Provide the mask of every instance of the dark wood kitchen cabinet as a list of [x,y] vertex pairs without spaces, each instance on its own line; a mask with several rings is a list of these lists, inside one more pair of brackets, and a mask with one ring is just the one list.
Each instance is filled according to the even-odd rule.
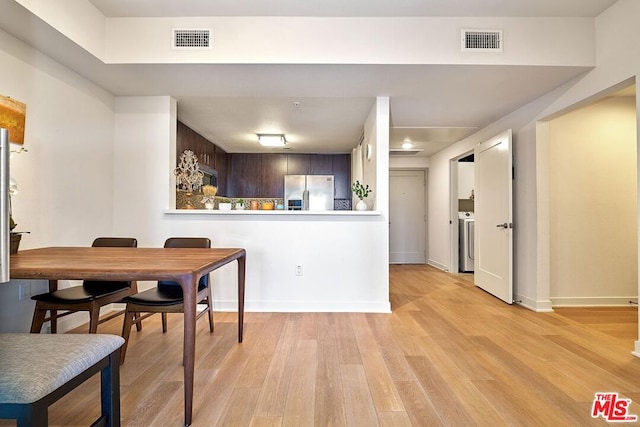
[[311,154],[310,157],[310,168],[308,174],[313,175],[333,175],[333,165],[332,160],[335,155]]
[[252,154],[234,153],[228,155],[230,159],[227,193],[228,197],[284,197],[284,175],[335,175],[335,198],[350,198],[350,155],[290,154]]
[[218,193],[224,196],[227,192],[227,181],[229,154],[215,144],[205,138],[184,124],[178,121],[177,125],[176,146],[176,166],[180,162],[180,158],[185,150],[192,150],[197,157],[199,166],[204,170],[208,172],[212,169],[218,172]]
[[284,177],[287,173],[287,154],[255,154],[235,153],[230,155],[230,167],[228,175],[227,195],[230,197],[263,198],[276,197],[283,197],[284,193]]
[[287,174],[292,175],[306,175],[309,173],[310,165],[310,155],[306,154],[287,154]]
[[335,192],[334,199],[352,199],[351,190],[351,155],[333,155],[332,158],[332,173],[334,177]]
[[181,156],[185,150],[191,150],[197,157],[199,165],[215,169],[215,154],[216,146],[211,142],[184,124],[178,121],[177,125],[176,144],[176,167],[179,162]]
[[214,167],[218,174],[218,190],[219,194],[224,195],[228,193],[227,184],[228,186],[228,172],[229,168],[228,164],[230,155],[219,147],[215,145],[215,162]]

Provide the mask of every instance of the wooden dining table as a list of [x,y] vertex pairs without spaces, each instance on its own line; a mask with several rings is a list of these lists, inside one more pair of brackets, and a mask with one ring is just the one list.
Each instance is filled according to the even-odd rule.
[[52,281],[63,280],[115,280],[119,281],[148,280],[170,280],[179,283],[183,290],[184,304],[184,331],[183,354],[184,358],[185,426],[190,425],[192,421],[195,347],[195,330],[197,310],[196,298],[198,284],[201,277],[233,261],[237,261],[238,307],[238,342],[242,343],[243,331],[246,255],[245,249],[239,248],[144,248],[80,247],[48,247],[21,251],[10,257],[10,279],[40,279]]

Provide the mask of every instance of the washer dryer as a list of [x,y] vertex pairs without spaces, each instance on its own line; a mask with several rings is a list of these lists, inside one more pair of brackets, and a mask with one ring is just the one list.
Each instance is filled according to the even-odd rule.
[[459,212],[459,272],[474,272],[474,223],[473,212]]

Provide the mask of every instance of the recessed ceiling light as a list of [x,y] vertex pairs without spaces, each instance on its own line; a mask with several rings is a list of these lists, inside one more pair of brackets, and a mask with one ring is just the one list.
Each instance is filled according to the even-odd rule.
[[284,147],[286,143],[285,135],[281,134],[258,134],[258,140],[261,145],[267,147]]
[[404,140],[403,145],[402,143],[402,148],[407,150],[412,148],[413,146],[413,144],[408,140]]

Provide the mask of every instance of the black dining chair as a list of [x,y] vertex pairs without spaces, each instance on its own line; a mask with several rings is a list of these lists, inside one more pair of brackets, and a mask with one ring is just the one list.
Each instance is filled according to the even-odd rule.
[[[121,349],[121,363],[124,363],[131,328],[133,324],[137,325],[144,319],[156,313],[161,313],[163,334],[167,331],[167,313],[184,313],[184,307],[183,291],[178,283],[171,281],[158,281],[157,286],[148,290],[127,297],[123,299],[126,305],[122,336],[126,340]],[[197,315],[196,320],[207,313],[209,320],[209,328],[210,332],[214,331],[212,307],[212,297],[209,274],[205,274],[199,281],[196,302],[205,304],[205,308]],[[209,238],[191,237],[173,237],[165,240],[164,248],[211,248],[211,242]]]
[[[121,311],[100,320],[100,308],[106,305],[120,302],[125,297],[137,292],[137,281],[103,281],[85,280],[81,286],[75,286],[50,292],[32,296],[36,302],[30,333],[40,333],[42,326],[45,322],[50,321],[51,327],[51,333],[57,333],[57,319],[77,312],[86,311],[90,314],[89,333],[96,333],[98,325],[125,312]],[[92,247],[137,247],[137,240],[133,238],[100,237],[93,240]],[[60,315],[58,310],[66,310]],[[46,317],[47,310],[51,314]]]

